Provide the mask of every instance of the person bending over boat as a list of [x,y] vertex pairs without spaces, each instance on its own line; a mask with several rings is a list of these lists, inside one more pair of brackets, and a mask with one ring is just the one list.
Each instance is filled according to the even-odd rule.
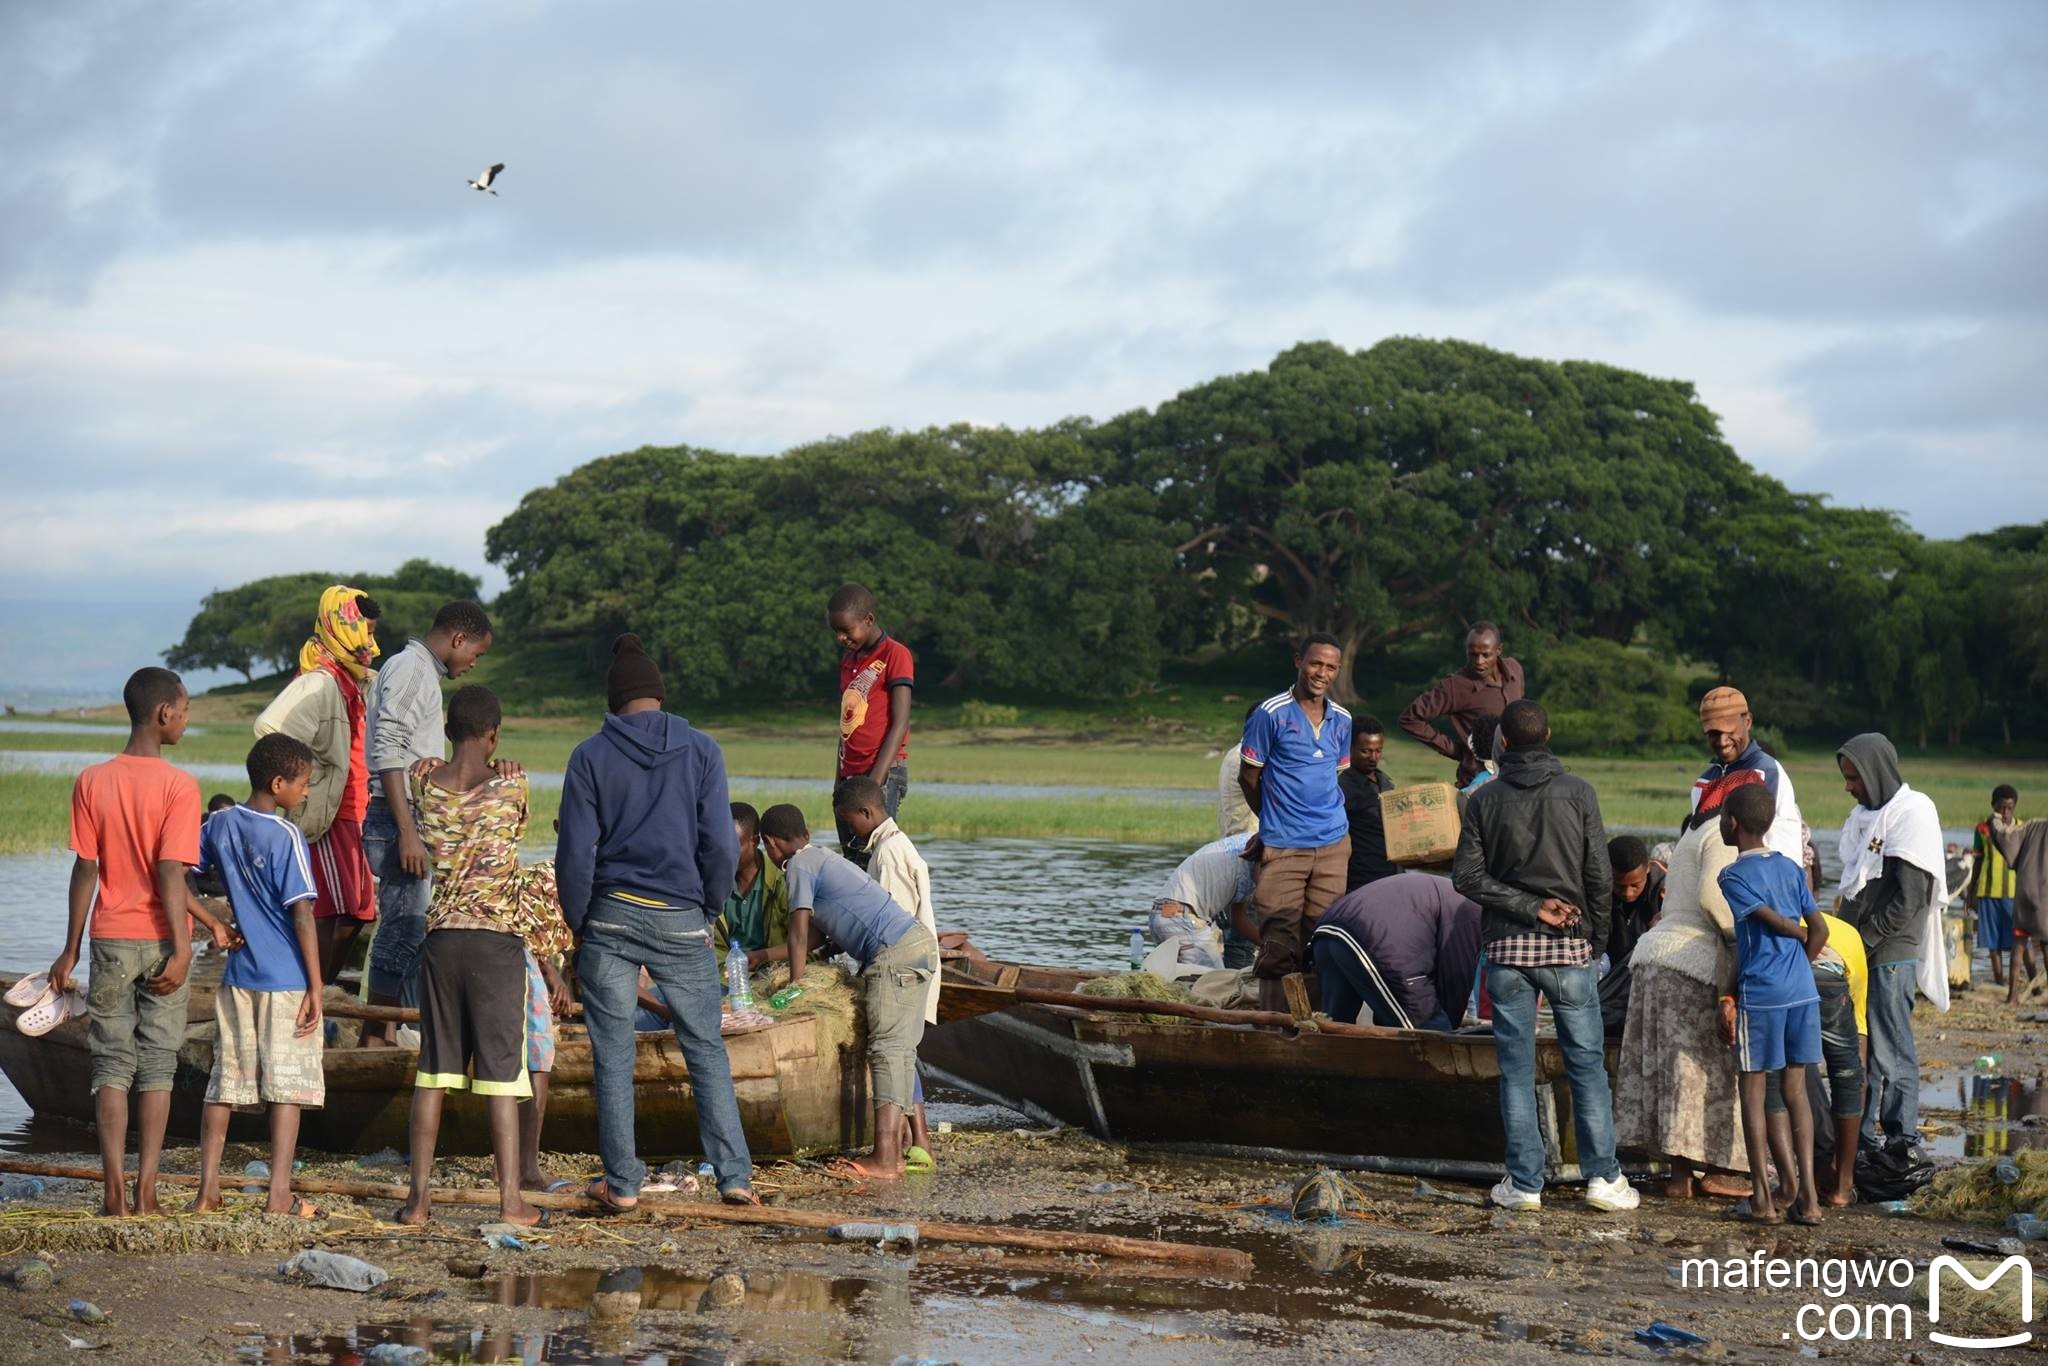
[[1149,910],[1148,935],[1154,945],[1180,941],[1179,959],[1209,969],[1247,967],[1258,941],[1254,920],[1253,901],[1259,848],[1257,835],[1240,833],[1207,843],[1180,863]]
[[592,1198],[620,1212],[636,1205],[647,1167],[635,1152],[634,1017],[642,968],[658,987],[683,1051],[698,1112],[700,1142],[726,1202],[759,1203],[751,1190],[751,1162],[721,1031],[721,990],[709,922],[732,886],[737,850],[722,752],[712,739],[661,709],[666,689],[658,667],[635,634],[614,641],[603,729],[573,751],[564,778],[556,861],[563,915],[578,938],[577,973],[591,1047],[603,1174],[589,1187]]
[[1508,1175],[1491,1192],[1494,1203],[1515,1211],[1540,1208],[1546,1154],[1535,1106],[1536,1006],[1539,993],[1550,1001],[1571,1091],[1580,1167],[1587,1177],[1586,1201],[1597,1210],[1635,1209],[1639,1199],[1617,1164],[1601,1015],[1591,963],[1593,943],[1605,943],[1612,892],[1605,833],[1596,798],[1588,783],[1567,773],[1549,749],[1550,727],[1543,707],[1522,699],[1503,711],[1500,732],[1505,748],[1498,777],[1468,798],[1454,864],[1454,885],[1483,908],[1482,936],[1487,950]]
[[[855,850],[866,859],[866,872],[903,908],[938,938],[929,867],[911,840],[886,813],[884,789],[871,778],[855,777],[843,780],[834,792],[835,824],[851,834]],[[931,1171],[936,1165],[930,1151],[921,1073],[913,1072],[913,1106],[909,1118],[909,1145],[905,1154],[906,1170]],[[937,1025],[941,982],[936,972],[928,983],[922,1020],[927,1028]]]
[[1339,899],[1321,918],[1312,937],[1313,957],[1321,988],[1323,1013],[1340,1022],[1369,1023],[1387,1028],[1453,1030],[1459,1022],[1450,1012],[1463,1012],[1477,966],[1481,916],[1480,906],[1457,892],[1446,878],[1421,872],[1402,872],[1355,889]]
[[933,933],[852,862],[812,843],[803,812],[791,804],[770,807],[762,816],[762,833],[768,857],[784,869],[791,907],[790,949],[793,961],[804,962],[813,943],[813,927],[857,961],[862,990],[875,1109],[873,1155],[864,1163],[848,1158],[837,1165],[839,1174],[859,1179],[895,1180],[903,1172],[906,1114],[913,1105],[917,1047],[922,1038],[926,995],[938,968],[938,947]]

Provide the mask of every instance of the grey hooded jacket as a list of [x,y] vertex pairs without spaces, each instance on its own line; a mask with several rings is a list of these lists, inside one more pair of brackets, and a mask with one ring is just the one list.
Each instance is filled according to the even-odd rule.
[[[1859,930],[1871,966],[1920,959],[1927,907],[1934,890],[1933,875],[1899,858],[1885,857],[1880,875],[1843,903],[1839,916]],[[1871,732],[1852,737],[1838,751],[1838,761],[1846,756],[1863,780],[1866,794],[1865,806],[1874,810],[1885,806],[1903,785],[1895,747],[1882,733]]]

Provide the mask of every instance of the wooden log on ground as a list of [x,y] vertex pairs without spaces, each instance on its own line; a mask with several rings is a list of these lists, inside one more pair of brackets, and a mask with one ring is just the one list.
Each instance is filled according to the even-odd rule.
[[[1158,1241],[1095,1233],[1012,1228],[999,1225],[963,1224],[896,1217],[893,1222],[915,1222],[924,1241],[1018,1248],[1042,1252],[1076,1253],[1206,1268],[1217,1275],[1244,1277],[1253,1269],[1250,1254],[1234,1248]],[[718,1223],[825,1229],[841,1223],[877,1221],[882,1215],[761,1206],[742,1206],[642,1197],[634,1211],[656,1216]],[[411,1193],[406,1185],[295,1176],[292,1191],[307,1194],[336,1194],[353,1198],[404,1201]],[[101,1170],[5,1158],[0,1161],[0,1172],[100,1182]],[[526,1192],[524,1198],[537,1207],[591,1215],[603,1214],[607,1208],[582,1191],[554,1193]],[[499,1200],[495,1188],[433,1188],[430,1195],[436,1203],[495,1206]],[[160,1174],[161,1184],[198,1186],[197,1175]]]

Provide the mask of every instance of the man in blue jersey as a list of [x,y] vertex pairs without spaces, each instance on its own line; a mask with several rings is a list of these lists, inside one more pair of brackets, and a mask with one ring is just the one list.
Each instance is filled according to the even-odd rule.
[[1333,636],[1317,632],[1304,638],[1293,658],[1298,674],[1293,687],[1262,702],[1247,720],[1241,748],[1243,763],[1239,781],[1248,804],[1259,817],[1262,849],[1254,898],[1260,946],[1253,973],[1259,981],[1262,1009],[1285,1009],[1281,978],[1302,971],[1307,937],[1322,912],[1344,891],[1350,847],[1349,825],[1338,776],[1351,765],[1351,714],[1327,696],[1342,666],[1341,648]]
[[1699,703],[1702,728],[1714,759],[1691,789],[1693,811],[1718,809],[1730,789],[1753,780],[1751,773],[1760,774],[1773,799],[1776,813],[1766,839],[1766,847],[1803,864],[1805,844],[1802,819],[1788,772],[1752,738],[1753,721],[1744,693],[1725,684],[1708,691]]

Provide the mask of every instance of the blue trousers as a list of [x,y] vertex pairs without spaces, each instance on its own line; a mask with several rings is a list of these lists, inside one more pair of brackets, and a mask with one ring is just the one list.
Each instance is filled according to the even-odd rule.
[[1518,1190],[1540,1193],[1545,1179],[1546,1154],[1537,1118],[1535,1091],[1536,1014],[1538,993],[1550,1000],[1571,1091],[1580,1169],[1586,1178],[1610,1179],[1618,1175],[1610,1090],[1604,1063],[1604,1033],[1595,977],[1590,966],[1523,968],[1488,962],[1488,989],[1491,997],[1495,1041],[1500,1070],[1500,1103],[1507,1142],[1506,1169]]

